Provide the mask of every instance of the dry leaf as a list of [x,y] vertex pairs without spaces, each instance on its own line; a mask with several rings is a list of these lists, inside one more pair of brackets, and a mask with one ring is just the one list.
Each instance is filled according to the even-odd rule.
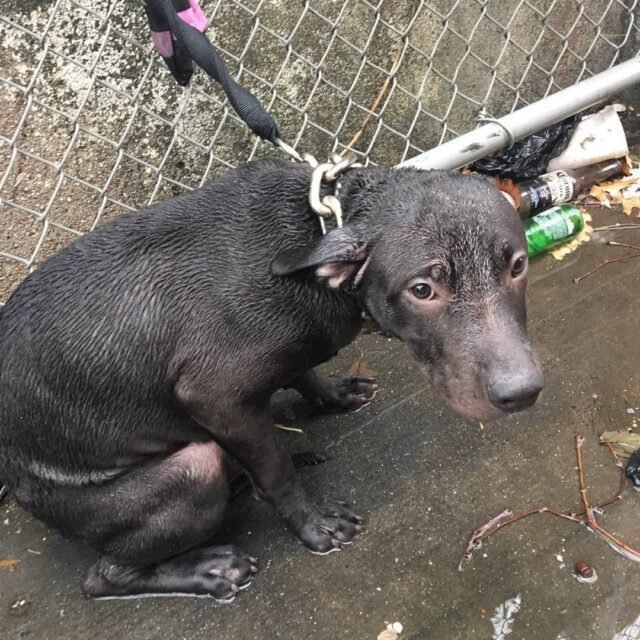
[[608,441],[619,457],[629,458],[633,453],[633,452],[640,448],[640,434],[635,433],[631,433],[627,430],[618,430],[614,431],[607,431],[601,434],[600,439],[601,444]]
[[12,571],[15,567],[20,561],[19,559],[0,559],[0,568],[7,568]]
[[350,366],[349,372],[354,375],[363,377],[376,378],[379,374],[374,370],[369,368],[368,364],[364,357],[364,353],[361,351],[359,358],[355,361],[351,367]]
[[588,194],[597,199],[601,205],[609,208],[613,205],[621,205],[623,210],[628,216],[635,212],[640,215],[640,168],[633,168],[630,176],[601,183],[593,186]]

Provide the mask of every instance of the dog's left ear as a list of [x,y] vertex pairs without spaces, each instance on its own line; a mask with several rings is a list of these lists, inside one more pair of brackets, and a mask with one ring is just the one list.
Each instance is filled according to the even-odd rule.
[[355,279],[358,283],[362,276],[367,259],[367,244],[356,237],[351,229],[345,228],[331,230],[314,245],[280,252],[271,264],[271,271],[274,275],[287,276],[306,269],[315,268],[316,275],[321,278],[326,278],[330,287],[339,289],[344,283]]

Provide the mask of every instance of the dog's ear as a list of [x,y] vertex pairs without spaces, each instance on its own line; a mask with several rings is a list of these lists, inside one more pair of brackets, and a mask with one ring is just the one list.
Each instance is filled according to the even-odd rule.
[[271,264],[271,271],[274,275],[285,276],[314,267],[317,277],[326,278],[330,287],[337,288],[353,278],[360,279],[362,275],[363,267],[367,259],[367,244],[356,237],[350,228],[333,229],[313,245],[296,249],[286,250],[279,253]]

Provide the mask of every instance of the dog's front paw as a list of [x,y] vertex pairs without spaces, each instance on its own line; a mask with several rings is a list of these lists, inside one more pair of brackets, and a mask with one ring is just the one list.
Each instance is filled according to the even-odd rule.
[[369,404],[378,391],[379,387],[375,378],[358,376],[350,374],[341,374],[326,378],[326,384],[315,400],[315,404],[320,408],[327,411],[356,411]]
[[354,513],[344,505],[332,502],[326,502],[306,510],[304,518],[297,522],[297,518],[292,518],[289,522],[297,536],[311,552],[322,555],[338,550],[344,545],[349,544],[365,531],[362,522],[362,518]]

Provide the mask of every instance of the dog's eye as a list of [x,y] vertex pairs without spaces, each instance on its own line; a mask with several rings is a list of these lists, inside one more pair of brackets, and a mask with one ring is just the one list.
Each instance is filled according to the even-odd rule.
[[435,293],[433,289],[429,284],[425,283],[418,283],[409,288],[413,296],[421,300],[430,300],[435,297]]
[[525,269],[527,262],[527,258],[524,256],[519,256],[514,262],[512,266],[511,274],[514,278],[523,273]]

